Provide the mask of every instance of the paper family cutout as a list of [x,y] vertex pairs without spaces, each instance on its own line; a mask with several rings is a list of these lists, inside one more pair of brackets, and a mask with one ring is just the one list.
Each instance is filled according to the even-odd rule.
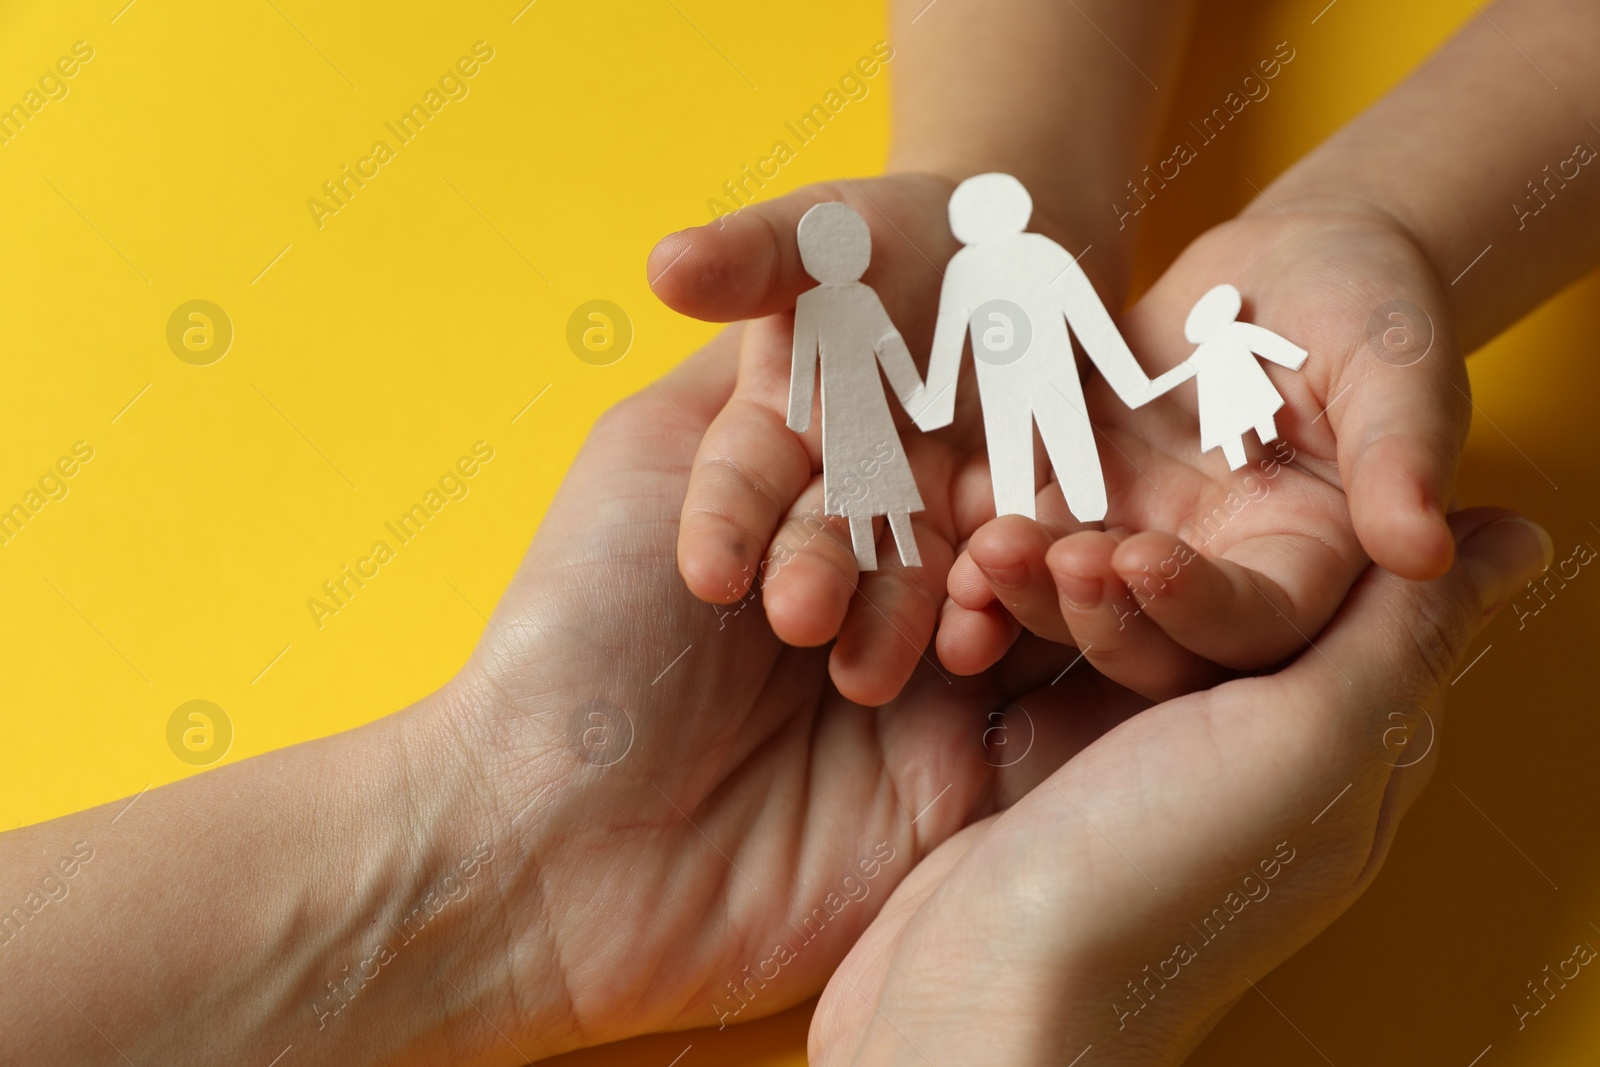
[[921,565],[908,515],[924,508],[877,373],[880,365],[902,407],[923,432],[947,426],[954,418],[956,384],[968,335],[973,349],[997,514],[1036,515],[1033,428],[1036,424],[1070,512],[1082,522],[1101,521],[1107,510],[1105,483],[1070,339],[1073,335],[1122,402],[1136,409],[1190,378],[1197,378],[1202,454],[1220,447],[1232,470],[1246,463],[1243,435],[1253,429],[1264,444],[1277,438],[1274,415],[1284,402],[1255,356],[1298,371],[1309,354],[1271,331],[1237,320],[1243,301],[1236,287],[1219,284],[1197,300],[1185,323],[1185,336],[1198,347],[1185,362],[1152,380],[1143,371],[1077,261],[1052,239],[1025,230],[1032,213],[1032,198],[1010,174],[983,174],[960,183],[949,202],[950,229],[963,245],[946,267],[927,378],[922,381],[909,351],[874,291],[859,280],[871,258],[871,236],[865,221],[844,203],[819,203],[802,217],[797,233],[803,266],[820,284],[797,299],[788,426],[799,433],[808,428],[820,363],[825,513],[848,518],[859,570],[876,569],[872,517],[886,515],[904,566]]

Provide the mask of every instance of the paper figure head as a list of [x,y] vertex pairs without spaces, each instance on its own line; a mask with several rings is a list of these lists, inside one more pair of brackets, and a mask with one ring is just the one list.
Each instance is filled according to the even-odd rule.
[[857,281],[868,267],[871,255],[871,236],[867,223],[852,209],[842,202],[827,202],[816,205],[806,212],[798,224],[797,237],[803,265],[808,274],[819,282],[836,285]]
[[949,216],[952,233],[964,244],[975,244],[989,239],[1017,234],[1025,230],[1031,217],[1033,206],[1031,197],[1020,181],[1011,175],[1000,173],[987,173],[968,178],[957,187],[949,201]]
[[1185,323],[1185,335],[1191,343],[1200,344],[1212,337],[1218,329],[1236,320],[1242,306],[1241,293],[1232,284],[1221,284],[1209,290],[1195,303]]

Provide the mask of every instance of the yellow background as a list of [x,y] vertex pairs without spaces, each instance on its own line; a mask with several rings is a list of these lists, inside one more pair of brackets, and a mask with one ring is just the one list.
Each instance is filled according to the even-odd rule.
[[[166,747],[168,716],[191,698],[216,702],[234,725],[230,761],[370,721],[436,688],[463,661],[595,413],[658,375],[711,333],[662,310],[647,290],[643,258],[656,236],[708,218],[707,204],[885,34],[883,11],[845,0],[780,5],[691,0],[511,0],[402,10],[281,0],[96,0],[0,7],[0,102],[18,99],[79,39],[94,56],[0,153],[0,201],[7,205],[1,277],[0,508],[19,500],[76,440],[90,443],[95,457],[0,553],[5,731],[0,766],[0,829],[31,823],[194,773]],[[1432,789],[1408,820],[1380,882],[1349,915],[1247,997],[1194,1058],[1197,1064],[1461,1064],[1547,1064],[1591,1062],[1600,1046],[1600,978],[1580,977],[1520,1033],[1510,1007],[1528,981],[1584,940],[1600,946],[1593,665],[1600,580],[1586,571],[1522,630],[1503,617],[1481,642],[1491,648],[1452,691],[1450,732]],[[1212,1],[1173,121],[1206,112],[1281,40],[1298,52],[1273,85],[1148,211],[1141,274],[1147,281],[1190,236],[1233,211],[1286,165],[1383,92],[1476,12],[1470,0],[1341,0],[1312,22],[1326,0],[1264,4]],[[1597,280],[1591,276],[1476,357],[1472,369],[1479,412],[1462,479],[1463,500],[1516,505],[1548,523],[1563,557],[1580,540],[1600,545],[1595,473]],[[305,604],[478,439],[496,449],[470,488],[320,630]],[[662,1035],[562,1059],[571,1066],[624,1063],[700,1065],[803,1062],[805,1008],[727,1032]],[[479,39],[495,52],[454,101],[319,230],[305,203],[369,145]],[[769,191],[882,167],[892,66],[784,170]],[[611,299],[630,313],[637,336],[625,359],[601,368],[577,360],[564,341],[568,314],[588,299]],[[165,343],[168,316],[197,297],[225,308],[236,334],[230,351],[210,367],[180,363]]]

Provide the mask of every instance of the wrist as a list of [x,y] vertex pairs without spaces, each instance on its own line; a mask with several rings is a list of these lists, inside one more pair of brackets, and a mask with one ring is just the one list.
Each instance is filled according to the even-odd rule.
[[580,1046],[551,923],[556,910],[541,894],[554,844],[549,813],[561,806],[559,753],[527,753],[524,732],[512,728],[529,713],[506,711],[502,696],[470,671],[394,719],[392,744],[406,771],[405,810],[414,818],[414,858],[372,929],[386,926],[393,958],[416,951],[415,967],[403,982],[429,1018],[429,1031],[417,1048],[433,1048],[462,1064],[521,1064]]

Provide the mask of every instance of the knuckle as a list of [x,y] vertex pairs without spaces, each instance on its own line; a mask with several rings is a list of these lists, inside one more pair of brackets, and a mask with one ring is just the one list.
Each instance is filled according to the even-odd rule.
[[1393,628],[1405,634],[1412,652],[1413,671],[1429,690],[1436,690],[1448,684],[1458,666],[1462,652],[1471,636],[1472,627],[1465,614],[1436,597],[1419,592],[1408,598],[1409,604],[1393,618]]

